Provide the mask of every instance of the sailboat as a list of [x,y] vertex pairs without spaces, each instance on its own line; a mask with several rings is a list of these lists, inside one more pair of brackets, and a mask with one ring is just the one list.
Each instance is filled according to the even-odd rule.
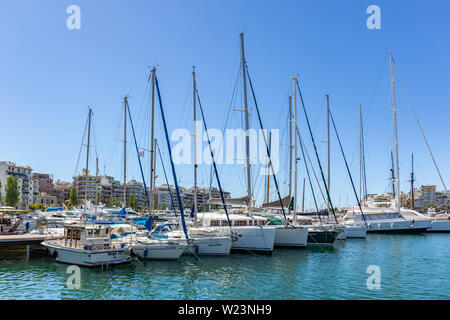
[[[232,242],[232,236],[227,234],[219,234],[207,229],[198,227],[198,214],[197,191],[197,134],[196,130],[197,114],[197,89],[195,67],[193,67],[192,75],[193,77],[193,123],[194,151],[194,163],[193,167],[194,171],[194,188],[193,206],[191,214],[194,218],[193,226],[188,228],[190,236],[189,241],[189,245],[184,252],[186,255],[229,255],[230,253]],[[162,230],[163,235],[171,239],[174,238],[182,238],[183,232],[180,228],[173,230],[168,230],[169,226],[167,226],[163,232]]]
[[[125,243],[129,242],[131,247],[130,252],[131,256],[136,256],[143,259],[162,260],[176,260],[182,255],[187,246],[186,241],[179,239],[165,239],[152,237],[151,233],[149,234],[152,230],[152,218],[150,215],[145,225],[148,232],[143,234],[130,234],[125,237],[120,238],[118,241]],[[150,211],[151,209],[151,205],[142,168],[134,127],[128,103],[127,97],[124,98],[125,118],[125,127],[124,140],[126,144],[126,121],[127,111],[129,115],[138,160],[147,200],[147,204]],[[155,68],[152,69],[152,87],[154,88],[156,77],[155,72]],[[124,172],[126,171],[126,161],[124,161]],[[152,110],[154,108],[154,98],[152,100]],[[124,192],[124,204],[126,200],[125,189]],[[126,151],[126,145],[124,147],[124,154]],[[124,173],[124,182],[126,176]],[[155,113],[152,111],[152,115]]]
[[[113,243],[111,237],[111,227],[97,224],[84,222],[70,224],[64,225],[64,238],[57,240],[48,240],[41,243],[48,251],[54,260],[61,263],[74,264],[89,267],[95,267],[129,263],[133,260],[127,253],[128,247],[125,243],[119,244]],[[88,116],[89,122],[85,176],[86,180],[88,176],[90,139],[90,130],[91,124],[92,110],[90,107]],[[87,197],[87,192],[85,192],[84,216],[86,215]]]
[[[298,223],[297,209],[297,139],[295,139],[294,146],[292,146],[292,98],[290,95],[289,100],[289,126],[290,136],[289,169],[289,195],[282,199],[279,192],[275,174],[273,172],[273,176],[277,190],[279,201],[269,202],[269,178],[267,182],[267,202],[262,206],[266,208],[277,209],[278,211],[277,217],[279,222],[270,221],[268,225],[274,225],[276,230],[274,246],[285,247],[306,247],[307,244],[309,228],[302,224]],[[294,127],[297,128],[297,98],[294,84],[294,107],[293,117]],[[292,179],[291,175],[292,171],[292,156],[294,157],[294,196],[291,198],[291,185]],[[284,212],[284,207],[292,209],[292,214],[288,218]],[[268,167],[271,169],[270,146],[267,151],[269,158],[269,163]],[[295,85],[296,78],[293,76],[294,83]],[[269,210],[265,213],[270,215]],[[258,113],[259,117],[259,112],[257,106],[256,106]],[[291,154],[294,150],[294,155]]]
[[[231,249],[237,251],[270,253],[273,251],[275,238],[275,228],[266,225],[267,219],[261,216],[253,215],[252,200],[251,171],[251,167],[249,155],[249,136],[246,135],[245,146],[246,144],[246,162],[247,184],[247,196],[231,199],[225,199],[221,193],[221,199],[209,199],[210,204],[222,204],[225,210],[221,211],[196,213],[198,226],[203,228],[211,232],[229,235],[233,238]],[[247,95],[246,63],[244,49],[244,35],[240,32],[241,48],[241,65],[243,77],[243,91],[244,103],[245,125],[245,132],[248,132],[249,126],[249,117]],[[227,206],[241,207],[240,213],[234,213],[228,214]],[[216,177],[220,186],[216,167],[215,169]],[[203,111],[202,113],[204,125],[205,121]],[[200,103],[199,104],[200,109],[203,110]]]
[[392,181],[395,192],[395,199],[391,203],[389,207],[378,207],[375,202],[366,201],[365,205],[363,209],[364,216],[359,213],[353,208],[345,208],[344,212],[350,213],[354,213],[354,218],[355,224],[362,226],[364,219],[368,225],[367,232],[372,233],[421,233],[426,231],[430,226],[430,218],[425,216],[414,210],[410,209],[401,208],[400,199],[399,157],[398,146],[397,123],[394,78],[392,53],[389,51],[391,79],[391,84],[393,103],[393,109],[395,145],[395,176],[392,176]]

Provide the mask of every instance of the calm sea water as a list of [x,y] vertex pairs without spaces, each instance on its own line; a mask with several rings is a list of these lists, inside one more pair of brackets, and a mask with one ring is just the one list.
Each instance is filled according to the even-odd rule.
[[[330,249],[276,249],[272,255],[233,254],[228,257],[200,257],[199,261],[192,257],[182,257],[179,261],[161,262],[156,261],[136,262],[130,265],[111,267],[106,270],[81,268],[81,289],[68,289],[66,283],[69,276],[66,272],[68,266],[56,263],[46,256],[32,255],[28,258],[25,251],[0,253],[0,299],[284,299],[450,299],[450,234],[426,234],[422,235],[368,235],[367,239],[349,239],[339,243]],[[370,264],[379,266],[381,273],[381,288],[377,290],[368,290],[366,283],[368,277],[367,268]]]

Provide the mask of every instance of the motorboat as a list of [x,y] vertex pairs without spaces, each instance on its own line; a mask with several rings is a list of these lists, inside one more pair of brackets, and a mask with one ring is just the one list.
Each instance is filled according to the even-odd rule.
[[132,259],[127,253],[129,247],[124,243],[113,243],[111,239],[111,227],[107,225],[99,225],[92,223],[76,223],[64,225],[64,238],[60,240],[48,240],[43,242],[42,245],[47,248],[52,258],[56,261],[62,263],[71,264],[88,267],[96,267],[130,263]]

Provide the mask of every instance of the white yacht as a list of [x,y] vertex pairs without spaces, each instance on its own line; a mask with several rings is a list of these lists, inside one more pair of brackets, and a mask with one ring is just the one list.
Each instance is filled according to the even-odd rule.
[[273,226],[275,229],[275,234],[274,247],[307,247],[308,232],[309,228],[308,227],[298,223],[293,223],[291,215],[286,215],[288,222],[286,225],[284,222],[284,218],[278,211],[274,212],[273,210],[270,211],[266,211],[265,215],[267,216],[268,226]]
[[133,260],[127,253],[128,248],[126,244],[118,244],[112,243],[111,238],[110,227],[102,225],[77,223],[64,226],[64,238],[60,240],[49,240],[42,243],[43,246],[47,248],[50,254],[54,260],[61,263],[72,264],[89,267],[95,267],[129,263]]
[[[188,245],[183,254],[192,255],[229,255],[232,244],[232,237],[229,235],[222,235],[209,228],[189,227],[189,236]],[[154,237],[158,236],[164,239],[176,239],[180,240],[185,238],[184,232],[179,228],[178,224],[172,223],[165,223],[158,226],[152,234]]]
[[217,234],[235,237],[235,241],[232,241],[231,250],[249,251],[270,253],[273,251],[275,239],[275,232],[276,228],[270,226],[266,226],[267,220],[266,218],[259,216],[253,216],[253,217],[243,214],[229,214],[229,218],[231,223],[231,229],[226,214],[219,212],[201,212],[197,214],[199,225],[209,230],[213,229]]
[[433,211],[429,210],[428,211],[427,216],[428,216],[432,219],[431,222],[430,226],[427,230],[427,232],[432,232],[441,233],[450,232],[450,215],[447,213],[437,213]]
[[147,237],[137,237],[131,246],[131,255],[134,256],[135,255],[142,259],[155,260],[175,260],[179,258],[183,254],[187,247],[187,243],[181,240],[161,239],[156,239],[151,237]]
[[408,209],[400,208],[400,210],[394,207],[381,207],[371,206],[370,205],[362,208],[364,217],[359,212],[359,208],[345,208],[344,211],[354,215],[354,225],[364,227],[365,225],[364,218],[367,224],[367,233],[421,233],[426,231],[430,226],[432,220],[416,211]]

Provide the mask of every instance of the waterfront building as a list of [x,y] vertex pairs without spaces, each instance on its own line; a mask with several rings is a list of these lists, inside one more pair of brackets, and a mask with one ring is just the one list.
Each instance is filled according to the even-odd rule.
[[12,162],[8,161],[0,161],[0,180],[2,187],[0,191],[2,196],[2,200],[4,200],[6,192],[5,189],[7,182],[8,177],[13,177],[17,179],[19,192],[19,200],[18,209],[27,209],[29,205],[34,204],[37,200],[38,195],[39,191],[39,181],[32,178],[32,168],[28,166],[19,166]]
[[70,194],[72,187],[72,183],[59,180],[57,180],[54,184],[54,194],[57,198],[58,202],[60,205],[69,203],[70,198]]
[[52,207],[60,204],[59,200],[58,200],[57,196],[53,195],[50,195],[44,192],[39,192],[36,203],[34,204],[39,204],[44,206],[47,207]]
[[32,179],[34,180],[38,180],[39,182],[39,193],[45,193],[49,195],[55,195],[54,185],[52,176],[48,174],[38,173],[33,173],[32,175]]

